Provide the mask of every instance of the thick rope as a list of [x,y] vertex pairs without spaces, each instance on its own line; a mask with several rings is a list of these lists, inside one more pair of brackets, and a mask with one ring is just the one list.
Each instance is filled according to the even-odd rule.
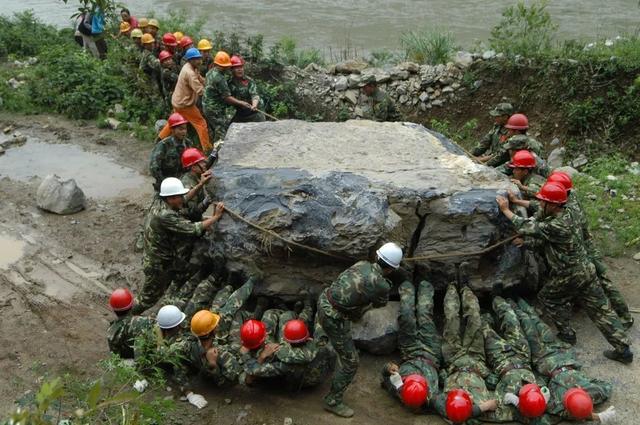
[[275,121],[280,121],[279,119],[274,116],[269,114],[264,111],[257,109],[256,110],[256,111],[261,113],[265,115],[267,117]]
[[[288,245],[293,246],[312,252],[344,261],[357,261],[358,259],[351,257],[337,255],[324,250],[299,243],[286,238],[271,230],[264,227],[245,218],[237,212],[225,206],[225,210],[231,217],[244,223],[283,242]],[[469,252],[456,251],[444,254],[437,254],[426,256],[404,258],[403,261],[409,262],[461,257],[481,255],[489,252],[515,239],[519,235],[515,235],[510,237],[481,250]]]

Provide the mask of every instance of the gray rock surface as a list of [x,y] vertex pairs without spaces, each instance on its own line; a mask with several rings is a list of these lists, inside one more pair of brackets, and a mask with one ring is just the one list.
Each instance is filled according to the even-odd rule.
[[[377,123],[363,120],[340,123],[311,123],[291,120],[278,122],[233,124],[228,131],[215,173],[218,178],[210,191],[228,207],[254,222],[287,238],[335,254],[339,259],[307,252],[285,244],[251,228],[227,215],[219,222],[213,237],[213,247],[227,258],[226,270],[232,274],[262,271],[264,282],[256,292],[288,299],[296,298],[301,289],[319,290],[319,286],[329,284],[357,259],[371,259],[376,248],[386,241],[395,241],[403,247],[407,256],[417,256],[482,249],[510,235],[509,225],[498,212],[495,201],[496,191],[512,187],[507,178],[494,170],[474,163],[451,141],[419,125],[406,123]],[[506,286],[518,284],[524,272],[520,266],[519,249],[501,248],[481,257],[472,257],[472,285],[479,290],[490,290],[497,279]],[[415,278],[427,277],[438,287],[443,288],[455,274],[455,265],[461,258],[443,260],[407,262],[406,267],[415,270]]]
[[563,146],[552,150],[547,160],[547,164],[550,168],[554,169],[563,166],[564,157],[566,150]]
[[85,208],[85,196],[83,192],[77,185],[74,179],[63,181],[56,175],[48,175],[42,182],[37,190],[36,196],[37,206],[42,209],[61,215],[72,214],[80,211]]
[[335,85],[335,90],[338,91],[342,91],[346,90],[349,86],[347,77],[343,76],[341,76],[337,78]]
[[336,73],[345,74],[349,74],[356,73],[358,74],[368,66],[367,62],[363,62],[355,60],[349,60],[336,64],[335,71]]
[[357,347],[373,354],[380,355],[384,355],[392,353],[396,349],[399,326],[397,320],[400,306],[400,302],[396,301],[392,301],[383,307],[367,311],[359,321],[353,323],[352,330],[353,339]]

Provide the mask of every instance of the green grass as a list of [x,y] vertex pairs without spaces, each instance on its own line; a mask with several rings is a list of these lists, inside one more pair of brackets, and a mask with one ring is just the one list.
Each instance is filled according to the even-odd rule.
[[[586,212],[592,232],[603,254],[609,256],[620,256],[632,254],[640,250],[640,176],[629,171],[630,163],[620,156],[611,156],[594,160],[585,170],[585,174],[576,178],[575,182],[580,200]],[[614,176],[617,180],[610,180],[607,176]]]
[[417,63],[434,65],[447,63],[450,59],[452,54],[456,48],[455,40],[452,34],[446,31],[441,31],[437,29],[432,29],[428,30],[410,30],[403,33],[400,39],[401,45],[405,52],[406,59]]

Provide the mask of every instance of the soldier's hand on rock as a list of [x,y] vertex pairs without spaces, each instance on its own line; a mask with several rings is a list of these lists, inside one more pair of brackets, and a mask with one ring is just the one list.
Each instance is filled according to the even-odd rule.
[[511,203],[512,203],[519,198],[518,197],[516,193],[514,191],[510,190],[508,192],[508,198]]
[[217,361],[219,353],[217,348],[215,347],[211,347],[206,353],[206,358],[209,364],[212,366],[216,367],[217,365]]
[[515,179],[511,179],[511,183],[512,183],[517,186],[520,190],[525,190],[526,188],[519,180]]
[[220,218],[224,212],[224,204],[221,202],[220,202],[216,204],[214,212],[214,216]]
[[502,211],[508,210],[509,208],[509,203],[508,199],[503,196],[500,196],[500,195],[496,197],[496,200],[498,204],[499,209]]
[[521,237],[516,237],[512,242],[513,245],[517,247],[522,247],[524,244],[524,239]]

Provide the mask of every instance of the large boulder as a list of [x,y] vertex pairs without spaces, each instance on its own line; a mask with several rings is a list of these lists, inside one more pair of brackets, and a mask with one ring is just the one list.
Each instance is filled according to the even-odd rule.
[[396,350],[399,326],[397,320],[401,303],[397,301],[390,301],[386,306],[367,311],[359,321],[353,323],[352,330],[352,336],[355,343],[358,347],[373,354],[382,355],[389,354]]
[[[293,121],[233,124],[228,131],[215,173],[217,182],[209,188],[232,211],[219,222],[213,235],[212,248],[226,257],[226,270],[231,274],[261,273],[265,280],[256,292],[292,300],[303,289],[317,292],[321,285],[329,284],[345,269],[359,259],[372,259],[375,249],[388,240],[402,245],[407,257],[422,257],[454,252],[479,251],[511,235],[510,225],[498,211],[495,200],[496,192],[512,187],[508,179],[491,168],[476,164],[456,145],[441,135],[416,124],[406,123],[378,123],[364,120],[341,123],[313,123]],[[472,287],[480,291],[490,290],[497,281],[506,287],[519,283],[524,274],[521,251],[509,244],[478,256],[466,257],[470,264]],[[456,274],[456,267],[464,258],[456,257],[405,262],[416,279],[429,278],[437,288],[443,288]],[[292,246],[233,217],[234,212],[264,228],[295,242],[314,247],[327,253],[323,255]]]
[[48,175],[42,182],[38,188],[36,194],[36,201],[39,208],[61,215],[72,214],[77,212],[85,208],[85,196],[83,192],[77,185],[74,179],[66,180],[62,180],[56,175]]

